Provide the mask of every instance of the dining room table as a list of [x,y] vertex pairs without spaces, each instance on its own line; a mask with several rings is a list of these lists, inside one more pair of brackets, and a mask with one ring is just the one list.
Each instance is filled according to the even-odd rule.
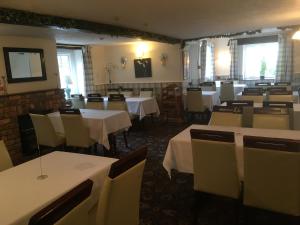
[[[93,180],[93,185],[87,208],[88,212],[97,204],[105,178],[108,174],[110,167],[117,159],[97,156],[66,152],[55,151],[4,171],[0,172],[0,225],[27,225],[31,217],[40,210],[53,202],[65,194],[84,181],[88,179]],[[48,176],[44,179],[37,179],[42,174]],[[43,172],[41,173],[41,166]]]
[[190,132],[191,129],[201,129],[206,130],[225,131],[234,132],[235,137],[237,166],[238,173],[241,180],[243,180],[244,174],[243,140],[243,136],[255,136],[277,138],[285,138],[295,140],[300,140],[300,130],[276,130],[270,129],[248,128],[237,127],[221,126],[201,125],[197,125],[193,124],[172,138],[170,140],[167,147],[163,162],[163,166],[168,173],[171,178],[171,172],[173,169],[179,171],[177,172],[189,173],[193,174],[193,159],[191,139]]
[[[107,110],[85,109],[79,109],[84,122],[89,129],[90,138],[96,141],[100,144],[102,144],[108,151],[111,147],[109,141],[109,135],[116,132],[125,130],[132,126],[132,124],[128,112],[120,110]],[[59,112],[48,113],[48,116],[50,119],[56,132],[64,134],[64,129],[62,121]]]
[[[127,104],[128,111],[130,114],[137,115],[141,121],[145,116],[150,115],[154,115],[158,117],[160,114],[160,110],[157,101],[155,97],[126,97],[125,100]],[[104,101],[105,107],[107,106],[108,98],[109,97],[103,97]]]

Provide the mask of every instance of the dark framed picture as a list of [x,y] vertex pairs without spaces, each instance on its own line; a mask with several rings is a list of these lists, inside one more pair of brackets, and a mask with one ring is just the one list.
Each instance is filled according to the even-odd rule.
[[152,58],[146,58],[142,59],[136,59],[134,60],[135,76],[137,78],[152,77],[151,59]]

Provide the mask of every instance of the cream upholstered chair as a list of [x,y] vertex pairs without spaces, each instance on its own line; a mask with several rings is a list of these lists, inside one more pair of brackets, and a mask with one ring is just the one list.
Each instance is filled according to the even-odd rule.
[[278,87],[286,87],[287,92],[288,91],[291,91],[292,89],[291,82],[287,82],[283,81],[281,82],[275,82],[274,85]]
[[257,87],[261,87],[266,88],[271,86],[271,82],[256,82],[255,85]]
[[243,107],[239,107],[221,106],[214,106],[213,110],[209,123],[209,125],[218,126],[227,126],[242,127],[242,125]]
[[207,130],[199,130],[193,129],[190,131],[192,142],[193,161],[194,177],[194,190],[197,191],[238,199],[240,196],[241,187],[238,174],[235,147],[234,133],[230,132]]
[[30,113],[30,116],[33,123],[34,128],[37,138],[38,145],[46,146],[55,148],[56,147],[61,146],[65,144],[65,138],[64,134],[56,132],[51,122],[50,118],[46,115]]
[[143,97],[153,97],[153,88],[141,88],[140,93],[140,95],[138,96]]
[[70,99],[72,104],[72,108],[77,109],[81,109],[85,108],[85,104],[84,97],[80,94],[73,94],[72,96],[71,94],[71,99]]
[[268,87],[267,90],[267,92],[286,92],[287,90],[288,89],[284,86],[271,86],[273,87]]
[[284,129],[288,130],[292,128],[291,126],[290,113],[288,108],[270,107],[265,107],[261,108],[254,108],[253,115],[253,128],[277,129]]
[[207,108],[203,105],[202,90],[201,88],[187,88],[187,105],[186,103],[187,110],[188,112],[195,113],[204,112],[206,109]]
[[112,164],[109,173],[104,182],[99,199],[96,220],[96,225],[117,225],[121,224],[126,225],[139,225],[139,213],[140,197],[142,177],[145,164],[147,151],[146,147],[144,147],[131,153]]
[[271,101],[279,101],[288,102],[292,102],[294,101],[293,96],[293,95],[292,91],[270,91],[268,96],[268,100]]
[[242,92],[242,97],[241,95],[239,99],[242,100],[249,100],[254,102],[255,103],[262,103],[264,99],[264,97],[262,93],[248,92]]
[[108,99],[107,108],[109,110],[119,110],[128,111],[128,110],[124,95],[120,94],[111,94]]
[[[300,216],[300,197],[299,193],[300,187],[300,171],[299,167],[300,163],[300,142],[295,140],[280,139],[248,136],[244,136],[244,203],[245,205],[295,216]],[[285,224],[293,224],[288,222]]]
[[11,159],[4,142],[3,140],[0,140],[0,172],[2,171],[10,168],[13,167],[13,164]]
[[107,91],[107,96],[109,96],[113,94],[119,94],[119,89],[115,88],[108,88]]
[[87,96],[87,98],[100,98],[101,96],[101,94],[99,93],[89,93]]
[[261,87],[247,87],[249,88],[244,88],[243,91],[245,93],[256,93],[263,94],[264,93],[264,89]]
[[233,82],[221,82],[220,93],[220,101],[223,102],[230,100],[234,100],[234,89]]
[[216,83],[214,82],[203,82],[198,85],[201,87],[202,91],[216,91]]
[[60,112],[61,117],[65,132],[66,140],[66,145],[68,146],[84,148],[90,148],[92,145],[96,143],[95,140],[92,140],[89,135],[89,129],[84,123],[81,115],[79,110],[77,109],[61,109]]
[[131,88],[123,88],[120,93],[121,94],[125,96],[123,97],[132,97],[133,95],[133,89]]
[[233,107],[253,107],[254,105],[254,101],[252,100],[231,100],[233,101],[228,101],[226,102],[226,106]]
[[105,109],[104,102],[103,98],[99,97],[94,97],[90,98],[90,96],[87,100],[86,107],[88,109],[92,109],[103,110]]
[[90,203],[91,199],[90,197],[93,184],[94,182],[88,179],[75,187],[71,190],[55,201],[51,203],[39,211],[31,217],[29,221],[29,225],[88,225],[89,217]]

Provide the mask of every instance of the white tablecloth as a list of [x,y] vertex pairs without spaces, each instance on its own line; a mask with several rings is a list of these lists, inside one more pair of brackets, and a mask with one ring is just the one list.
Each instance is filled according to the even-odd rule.
[[[293,91],[293,102],[295,103],[299,103],[299,96],[298,91]],[[240,92],[236,94],[236,99],[239,100],[241,99],[242,93],[243,92]],[[262,94],[264,95],[264,100],[268,100],[267,99],[266,93]]]
[[49,177],[41,181],[36,179],[40,174],[40,160],[36,159],[7,170],[0,172],[0,225],[27,225],[30,217],[42,208],[49,204],[79,184],[87,179],[91,179],[94,183],[90,202],[91,207],[96,204],[104,179],[108,173],[110,166],[117,159],[64,152],[53,152],[42,157],[42,165],[44,169],[44,173]]
[[164,159],[163,164],[164,167],[171,176],[171,170],[174,169],[180,172],[189,173],[193,173],[193,169],[192,150],[191,144],[190,129],[203,129],[207,130],[230,131],[235,132],[236,152],[239,176],[243,180],[243,135],[248,135],[266,137],[281,138],[285,138],[297,140],[300,140],[300,131],[288,130],[278,130],[262,129],[248,128],[230,127],[218,126],[196,125],[192,125],[171,139],[169,142]]
[[[161,115],[160,114],[160,112],[158,104],[156,100],[156,98],[150,97],[126,97],[126,101],[128,109],[128,112],[132,114],[137,115],[139,116],[140,120],[144,118],[147,115],[153,114],[157,116]],[[104,97],[105,106],[107,106],[108,97]]]
[[[218,105],[220,104],[219,93],[216,91],[202,91],[202,95],[203,105],[208,108],[208,109],[212,111],[214,105]],[[186,93],[183,93],[183,99],[184,107],[186,110]]]
[[[111,110],[104,110],[84,109],[80,109],[80,111],[84,121],[89,128],[91,138],[96,141],[100,144],[104,145],[107,149],[111,149],[110,148],[108,137],[109,134],[121,130],[131,127],[131,121],[129,116],[127,112],[123,111]],[[48,115],[56,131],[57,132],[64,133],[63,125],[60,116],[59,112],[49,113]]]

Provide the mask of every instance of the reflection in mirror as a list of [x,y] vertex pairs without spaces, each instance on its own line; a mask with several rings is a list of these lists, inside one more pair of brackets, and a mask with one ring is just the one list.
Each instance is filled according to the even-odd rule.
[[7,79],[9,83],[20,82],[34,81],[41,80],[46,80],[45,66],[44,62],[43,51],[42,49],[15,48],[3,48],[6,66],[7,75]]

